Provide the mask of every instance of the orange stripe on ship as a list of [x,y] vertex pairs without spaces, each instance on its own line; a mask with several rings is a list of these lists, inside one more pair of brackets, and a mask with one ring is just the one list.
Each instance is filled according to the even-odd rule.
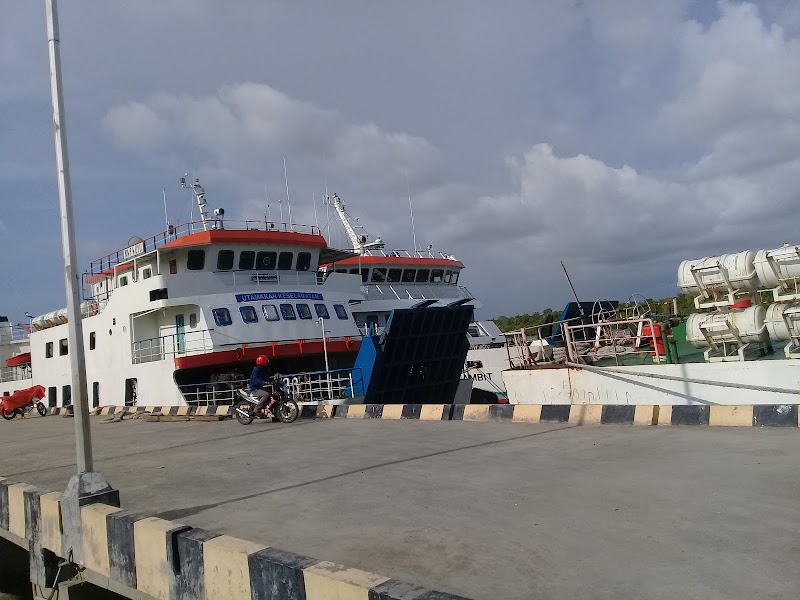
[[304,246],[326,248],[327,244],[323,236],[316,234],[311,234],[292,232],[253,230],[208,230],[186,235],[161,246],[161,249],[203,245],[215,243],[242,243],[288,245]]

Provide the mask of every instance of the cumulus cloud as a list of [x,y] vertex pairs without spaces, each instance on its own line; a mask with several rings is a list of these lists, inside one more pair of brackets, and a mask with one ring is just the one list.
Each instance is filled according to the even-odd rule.
[[385,186],[398,185],[408,174],[416,180],[428,178],[443,167],[442,152],[425,139],[407,133],[385,131],[373,123],[352,123],[335,111],[292,97],[265,84],[243,83],[225,86],[213,95],[195,96],[160,93],[146,100],[129,102],[109,109],[104,119],[105,126],[120,147],[144,153],[184,145],[203,152],[211,169],[236,172],[245,177],[260,178],[266,162],[286,154],[321,164],[327,162],[331,171],[345,173],[354,180],[371,181],[378,177]]
[[706,28],[694,21],[683,23],[678,32],[680,61],[678,71],[678,94],[663,104],[654,123],[659,133],[683,141],[724,143],[738,132],[752,133],[759,129],[762,133],[751,137],[757,144],[764,136],[785,135],[785,128],[796,128],[800,112],[800,81],[796,75],[800,61],[800,40],[789,37],[784,29],[777,24],[769,25],[763,21],[755,5],[721,2],[721,17]]
[[641,173],[629,166],[613,167],[600,160],[583,155],[559,157],[548,144],[538,144],[510,163],[513,177],[520,182],[517,193],[481,197],[473,202],[444,201],[439,208],[448,218],[439,230],[443,238],[458,242],[502,240],[504,245],[519,244],[527,255],[553,260],[556,256],[574,258],[591,264],[626,265],[645,263],[659,257],[684,257],[716,247],[721,249],[739,244],[746,246],[757,240],[766,243],[775,230],[786,229],[774,214],[799,207],[800,199],[794,191],[791,174],[800,166],[800,159],[788,162],[776,169],[740,177],[724,177],[696,182],[689,182]]
[[169,125],[150,106],[137,102],[130,102],[126,104],[110,109],[104,120],[105,126],[117,144],[135,150],[145,152],[160,145],[167,140]]

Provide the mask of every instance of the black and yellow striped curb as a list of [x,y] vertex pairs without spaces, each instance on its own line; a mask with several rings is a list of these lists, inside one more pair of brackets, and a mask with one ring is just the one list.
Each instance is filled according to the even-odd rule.
[[[284,551],[278,549],[154,517],[147,517],[98,502],[80,507],[83,577],[130,598],[146,595],[163,600],[467,600],[462,597],[435,591],[376,574]],[[62,495],[20,483],[14,483],[0,477],[0,535],[33,552],[46,552],[57,557],[69,556],[62,525]]]
[[[344,404],[336,405],[302,406],[300,418],[330,417],[351,419],[489,421],[527,423],[618,424],[651,425],[769,426],[798,426],[798,405],[601,405],[597,404],[549,405],[522,404],[470,405],[414,404]],[[142,412],[179,416],[209,416],[230,417],[234,415],[232,406],[201,407],[179,406],[157,406],[145,407],[107,406],[94,410],[95,415],[132,414]]]
[[211,406],[150,406],[118,406],[113,405],[97,408],[92,413],[96,415],[110,416],[122,414],[148,413],[155,414],[177,416],[216,416],[225,417],[233,415],[233,406],[229,405]]
[[376,419],[402,419],[539,423],[604,424],[665,425],[759,426],[785,426],[798,427],[798,405],[598,405],[545,405],[523,404],[471,405],[379,405],[370,404],[366,405],[337,405],[332,415],[336,418]]
[[357,404],[345,405],[335,406],[332,416],[336,418],[360,418],[393,419],[444,420],[451,420],[454,405],[431,404]]
[[[146,413],[173,416],[207,416],[230,417],[234,416],[234,407],[230,405],[206,406],[125,406],[111,405],[94,409],[91,414],[103,416],[110,416],[124,414]],[[317,416],[328,416],[321,407],[309,405],[300,407],[300,414],[298,418],[313,418]]]

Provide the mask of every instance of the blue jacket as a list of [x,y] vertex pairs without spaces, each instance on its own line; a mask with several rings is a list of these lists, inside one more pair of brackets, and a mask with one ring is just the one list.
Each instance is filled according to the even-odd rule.
[[268,379],[272,377],[272,373],[268,367],[257,365],[253,370],[249,379],[249,386],[250,390],[255,390],[263,387]]

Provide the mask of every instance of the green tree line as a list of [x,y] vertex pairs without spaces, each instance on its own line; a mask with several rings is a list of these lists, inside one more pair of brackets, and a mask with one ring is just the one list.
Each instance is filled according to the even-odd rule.
[[511,331],[540,325],[544,322],[548,315],[552,314],[553,320],[558,320],[563,310],[546,309],[542,312],[537,312],[530,314],[524,314],[510,317],[504,316],[499,316],[494,320],[499,329],[503,332]]
[[[540,325],[544,322],[548,315],[552,314],[553,320],[557,321],[564,309],[552,309],[548,308],[541,312],[527,313],[514,316],[500,316],[494,319],[495,323],[502,332],[506,332]],[[651,312],[657,314],[673,314],[673,297],[659,299],[648,298],[645,303],[640,297],[637,302],[619,303],[619,309],[634,308],[637,303],[641,312],[647,311],[648,304]],[[684,317],[695,311],[693,297],[686,294],[677,295],[677,303],[678,315]]]

